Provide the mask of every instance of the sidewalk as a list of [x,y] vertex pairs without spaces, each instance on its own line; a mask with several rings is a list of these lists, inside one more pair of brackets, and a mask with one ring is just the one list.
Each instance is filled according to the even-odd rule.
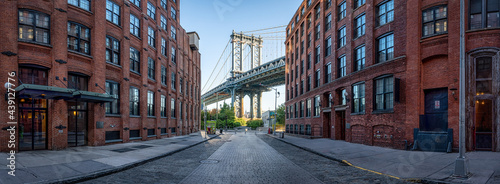
[[428,152],[416,151],[407,151],[359,144],[322,138],[323,139],[306,139],[287,135],[283,138],[279,138],[278,135],[274,135],[268,135],[277,139],[304,149],[327,157],[339,161],[346,161],[354,166],[388,175],[394,176],[403,179],[411,179],[435,182],[452,183],[472,183],[476,184],[491,183],[500,183],[500,153],[496,152],[467,152],[466,156],[469,160],[469,171],[472,175],[467,179],[453,178],[451,176],[454,170],[455,164],[458,153]]
[[0,153],[0,184],[35,183],[46,183],[61,182],[68,183],[88,178],[92,178],[130,168],[152,160],[178,152],[216,137],[218,135],[208,135],[206,140],[204,132],[198,132],[187,135],[168,138],[110,145],[94,147],[88,146],[70,148],[58,151],[45,150],[37,151],[28,151],[15,154],[16,160],[15,176],[7,175],[10,169],[6,168],[8,155],[7,153]]

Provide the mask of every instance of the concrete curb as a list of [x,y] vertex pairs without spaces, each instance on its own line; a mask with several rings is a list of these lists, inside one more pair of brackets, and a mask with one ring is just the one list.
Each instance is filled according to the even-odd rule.
[[350,166],[352,167],[370,172],[381,175],[394,178],[400,180],[416,183],[435,184],[450,184],[447,182],[439,181],[422,178],[401,178],[381,173],[373,171],[356,166],[355,166],[344,160],[333,157],[316,151],[305,147],[300,146],[290,142],[283,140],[280,138],[268,134],[264,134],[266,135],[282,142],[293,146],[317,155],[337,162],[346,166]]
[[126,164],[122,166],[106,169],[85,174],[68,178],[48,181],[43,181],[33,183],[35,184],[40,184],[51,183],[61,184],[72,183],[81,182],[92,179],[119,172],[133,168],[164,157],[180,152],[213,139],[219,137],[219,135],[215,136],[200,142],[187,146],[183,148],[165,153],[154,157],[143,160],[137,162]]

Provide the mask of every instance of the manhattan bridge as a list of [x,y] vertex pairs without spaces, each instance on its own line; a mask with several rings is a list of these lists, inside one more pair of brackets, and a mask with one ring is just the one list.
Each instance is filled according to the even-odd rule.
[[234,108],[236,117],[242,118],[245,112],[244,105],[244,97],[248,96],[250,99],[249,119],[261,118],[262,111],[261,107],[262,95],[263,92],[271,91],[273,87],[285,84],[285,47],[284,42],[286,38],[284,30],[285,26],[275,27],[237,33],[233,30],[229,40],[208,80],[207,84],[203,86],[201,97],[205,107],[211,104],[227,99],[231,99],[230,105]]

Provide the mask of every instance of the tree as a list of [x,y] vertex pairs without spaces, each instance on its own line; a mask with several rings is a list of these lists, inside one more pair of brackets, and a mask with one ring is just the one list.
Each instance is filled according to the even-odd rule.
[[277,112],[277,121],[276,123],[280,125],[284,125],[285,123],[285,106],[286,105],[282,104],[278,107]]

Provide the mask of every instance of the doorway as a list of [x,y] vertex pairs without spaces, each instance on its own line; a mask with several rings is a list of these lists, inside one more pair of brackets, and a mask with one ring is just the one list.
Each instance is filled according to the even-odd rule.
[[83,146],[87,145],[88,131],[88,125],[87,127],[88,121],[87,102],[68,102],[69,109],[68,116],[68,146],[73,147],[79,146]]
[[337,141],[338,140],[345,140],[346,125],[345,112],[346,111],[336,111],[337,117],[336,115],[337,122],[337,126],[338,130],[336,132],[340,133],[336,136]]
[[473,128],[475,136],[474,137],[475,141],[474,142],[476,150],[487,151],[492,151],[493,145],[493,104],[492,100],[486,99],[480,99],[476,101],[475,114],[475,124]]
[[20,107],[19,114],[19,131],[18,129],[19,137],[19,150],[21,151],[38,150],[47,149],[47,107],[46,109],[47,100],[43,99],[21,99],[19,107]]
[[325,112],[323,113],[324,117],[324,126],[323,124],[324,129],[323,131],[324,135],[323,137],[331,138],[332,137],[331,132],[331,126],[332,128],[331,121],[331,112]]
[[432,89],[424,90],[425,96],[425,113],[424,117],[421,117],[420,124],[420,131],[441,132],[446,132],[448,129],[448,88],[440,88],[438,89]]

